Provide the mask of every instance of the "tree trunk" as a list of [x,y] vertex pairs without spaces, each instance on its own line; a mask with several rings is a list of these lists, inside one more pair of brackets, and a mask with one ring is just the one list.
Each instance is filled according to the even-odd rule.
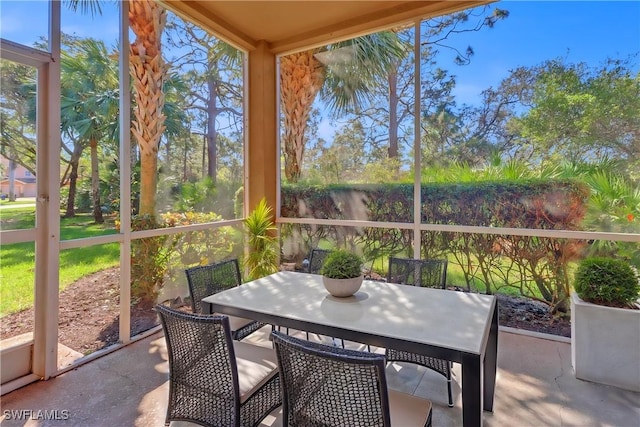
[[322,65],[314,56],[314,51],[306,51],[284,56],[280,59],[281,99],[281,106],[284,117],[284,121],[282,141],[284,147],[285,177],[290,182],[297,182],[300,178],[305,145],[305,131],[313,102],[324,81],[324,70]]
[[155,215],[155,203],[157,188],[157,157],[159,144],[165,128],[164,124],[165,118],[163,111],[165,99],[163,89],[163,85],[166,78],[166,68],[161,53],[161,37],[166,21],[166,10],[153,0],[132,0],[129,4],[129,14],[130,26],[137,37],[130,47],[131,56],[130,61],[135,105],[132,126],[132,132],[140,148],[141,173],[140,180],[140,214]]
[[205,129],[205,133],[203,133],[202,138],[203,136],[202,145],[202,155],[201,157],[202,159],[201,170],[203,174],[207,166],[206,162],[207,156],[207,140],[206,133],[207,129]]
[[91,167],[92,198],[94,220],[96,224],[100,224],[104,223],[101,206],[100,190],[97,148],[97,141],[95,138],[91,138],[90,143]]
[[397,158],[399,153],[398,140],[398,117],[397,113],[398,105],[397,80],[397,74],[396,69],[391,70],[388,76],[389,96],[389,132],[388,130],[389,139],[388,158]]
[[64,217],[67,218],[75,217],[75,200],[77,185],[79,162],[82,154],[83,148],[79,143],[74,146],[74,150],[71,156],[69,163],[71,170],[69,177],[69,192],[68,194],[66,211]]
[[8,193],[8,197],[9,201],[15,202],[17,197],[15,191],[15,174],[17,167],[17,163],[13,159],[9,159],[9,171],[8,178],[9,182]]
[[[189,152],[189,148],[188,150],[189,144],[185,142],[182,155],[182,182],[186,182],[188,174],[187,163]],[[188,138],[189,143],[191,140],[191,138]]]
[[213,76],[209,76],[208,79],[209,98],[207,104],[208,121],[206,138],[207,144],[207,158],[208,162],[207,173],[214,184],[216,183],[217,165],[217,138],[216,119],[219,112],[216,104],[217,82],[216,78]]

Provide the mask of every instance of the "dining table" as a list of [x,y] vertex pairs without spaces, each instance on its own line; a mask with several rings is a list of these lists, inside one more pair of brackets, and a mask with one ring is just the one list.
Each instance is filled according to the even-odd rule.
[[202,302],[204,312],[210,314],[217,313],[253,319],[273,325],[300,330],[384,348],[392,348],[447,360],[461,364],[462,380],[462,420],[465,427],[483,425],[483,411],[493,411],[497,363],[498,331],[498,310],[495,296],[468,292],[417,287],[372,280],[364,280],[359,290],[352,296],[339,298],[331,295],[324,288],[321,275],[287,271],[281,271],[204,298]]

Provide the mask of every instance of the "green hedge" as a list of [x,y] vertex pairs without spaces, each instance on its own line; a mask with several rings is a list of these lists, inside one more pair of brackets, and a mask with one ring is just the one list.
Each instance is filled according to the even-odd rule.
[[[585,185],[574,181],[533,181],[423,184],[421,190],[421,223],[535,229],[580,230],[586,212],[589,190]],[[556,309],[564,310],[570,289],[567,269],[570,262],[576,260],[585,242],[533,237],[441,232],[423,232],[421,242],[423,258],[453,257],[460,264],[469,285],[473,278],[481,280],[487,293],[494,293],[499,285],[515,287],[521,294],[542,299]],[[382,185],[332,185],[328,186],[286,185],[282,187],[281,216],[413,223],[413,184],[386,184]],[[411,254],[413,235],[412,230],[365,228],[356,231],[342,227],[324,227],[297,225],[288,228],[304,239],[306,252],[324,238],[340,242],[354,242],[363,247],[365,256],[370,260],[398,253]]]

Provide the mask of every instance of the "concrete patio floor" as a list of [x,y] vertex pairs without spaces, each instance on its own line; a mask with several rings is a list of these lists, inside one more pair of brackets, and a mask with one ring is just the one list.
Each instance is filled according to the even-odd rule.
[[[164,336],[159,332],[50,380],[31,384],[2,396],[0,423],[4,426],[76,426],[80,427],[103,426],[163,426],[168,392],[168,366]],[[635,427],[640,426],[640,394],[576,379],[572,371],[570,343],[546,339],[501,330],[499,335],[498,372],[493,413],[484,412],[484,421],[486,426],[596,426]],[[461,425],[460,367],[455,364],[454,377],[455,408],[447,408],[446,387],[443,377],[428,370],[413,365],[393,363],[387,368],[389,387],[428,398],[433,401],[433,426],[452,427]],[[263,421],[262,426],[281,426],[279,408]],[[45,421],[42,413],[37,410],[56,411],[63,420]],[[41,418],[25,421],[12,419],[22,410],[32,410],[31,418]],[[265,339],[269,331],[265,328],[261,336],[251,338],[259,345],[270,345]],[[173,422],[172,427],[186,426],[191,424]]]

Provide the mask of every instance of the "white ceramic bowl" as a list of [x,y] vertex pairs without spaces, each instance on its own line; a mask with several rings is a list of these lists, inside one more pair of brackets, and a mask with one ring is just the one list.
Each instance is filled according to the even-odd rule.
[[323,283],[326,290],[332,295],[336,297],[347,297],[352,295],[356,293],[359,289],[363,281],[363,275],[355,278],[345,279],[336,279],[330,278],[323,276]]

